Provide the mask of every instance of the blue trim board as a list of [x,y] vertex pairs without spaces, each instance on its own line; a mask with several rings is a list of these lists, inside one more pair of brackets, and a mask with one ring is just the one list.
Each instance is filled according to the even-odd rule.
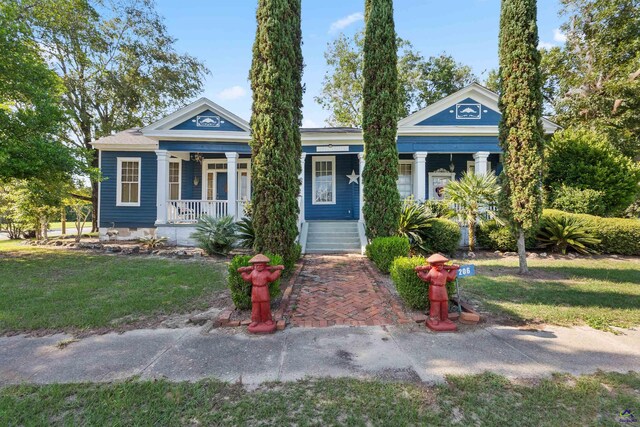
[[497,136],[399,136],[397,146],[400,153],[413,153],[423,151],[430,153],[474,153],[480,151],[486,151],[494,153],[500,153],[501,149],[499,145]]
[[159,149],[164,150],[203,153],[223,153],[228,152],[251,153],[251,149],[248,143],[224,142],[200,142],[178,141],[159,141]]
[[215,113],[210,110],[207,110],[194,116],[174,127],[170,130],[192,130],[212,132],[221,131],[238,131],[243,132],[242,128],[238,126],[226,117]]

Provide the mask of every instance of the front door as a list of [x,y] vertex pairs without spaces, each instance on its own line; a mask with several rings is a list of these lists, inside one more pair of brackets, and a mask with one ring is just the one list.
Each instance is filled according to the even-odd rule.
[[216,172],[216,200],[228,200],[227,187],[227,172]]

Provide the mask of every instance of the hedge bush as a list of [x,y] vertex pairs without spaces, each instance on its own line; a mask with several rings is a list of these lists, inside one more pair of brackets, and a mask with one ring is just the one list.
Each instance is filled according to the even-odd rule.
[[437,252],[450,255],[455,253],[460,245],[461,235],[460,226],[456,223],[450,220],[441,218],[434,218],[430,220],[431,226],[425,230],[425,236],[422,248],[425,253],[435,253]]
[[550,204],[550,208],[573,213],[596,215],[602,215],[607,211],[603,200],[604,192],[591,189],[581,189],[569,186],[563,185],[554,191],[553,200]]
[[635,219],[617,218],[606,218],[583,214],[573,214],[557,210],[547,209],[543,211],[543,217],[573,216],[585,223],[586,226],[594,230],[594,237],[601,240],[600,244],[593,246],[598,252],[608,254],[635,255],[640,255],[640,220]]
[[[241,267],[250,266],[249,261],[254,255],[238,255],[233,258],[228,267],[228,273],[227,282],[231,295],[232,300],[236,308],[242,310],[251,309],[251,284],[243,280],[240,273],[236,270]],[[269,284],[269,293],[272,300],[280,296],[281,291],[280,286],[281,279],[279,279]],[[264,253],[271,260],[270,265],[283,265],[283,260],[282,256]]]
[[398,257],[407,256],[410,250],[410,243],[408,238],[404,237],[395,236],[393,237],[382,237],[374,238],[366,248],[366,254],[368,258],[372,260],[379,270],[385,273],[389,273],[391,265],[394,259]]
[[[414,271],[415,267],[427,264],[426,259],[422,257],[398,257],[393,262],[390,270],[392,280],[399,294],[407,306],[413,309],[421,310],[429,308],[428,291],[428,285],[417,277],[417,273]],[[450,297],[454,295],[455,289],[455,282],[449,282],[447,285],[447,291]]]
[[[486,221],[479,225],[476,231],[476,242],[479,247],[496,251],[508,251],[513,252],[517,251],[517,238],[511,228],[506,225],[500,225],[494,220]],[[536,247],[536,237],[537,229],[529,231],[525,243],[526,249],[532,249]]]

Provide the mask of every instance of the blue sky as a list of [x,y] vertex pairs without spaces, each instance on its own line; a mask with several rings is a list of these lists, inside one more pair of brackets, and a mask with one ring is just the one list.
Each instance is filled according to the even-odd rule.
[[[203,95],[245,119],[250,119],[251,97],[248,79],[255,28],[255,12],[257,1],[251,0],[223,1],[157,0],[157,10],[164,17],[169,33],[177,39],[177,50],[196,56],[212,71],[206,79]],[[395,0],[394,5],[396,30],[399,36],[412,42],[416,50],[426,57],[446,51],[458,61],[471,66],[475,74],[484,79],[484,71],[497,67],[497,49],[500,0]],[[305,127],[324,126],[329,113],[315,103],[314,98],[319,94],[323,77],[327,69],[323,54],[328,43],[342,31],[351,34],[363,27],[362,14],[364,0],[302,0],[303,51],[305,66],[303,80],[306,86],[303,111]],[[538,5],[538,23],[541,44],[546,46],[562,44],[562,35],[557,31],[562,21],[558,14],[559,0],[539,0]]]

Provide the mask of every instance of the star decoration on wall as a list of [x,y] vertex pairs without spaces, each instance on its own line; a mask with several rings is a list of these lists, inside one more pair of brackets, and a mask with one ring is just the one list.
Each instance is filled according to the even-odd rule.
[[360,176],[354,172],[356,171],[354,170],[353,169],[350,175],[346,175],[349,180],[349,184],[355,183],[358,184],[358,179]]

